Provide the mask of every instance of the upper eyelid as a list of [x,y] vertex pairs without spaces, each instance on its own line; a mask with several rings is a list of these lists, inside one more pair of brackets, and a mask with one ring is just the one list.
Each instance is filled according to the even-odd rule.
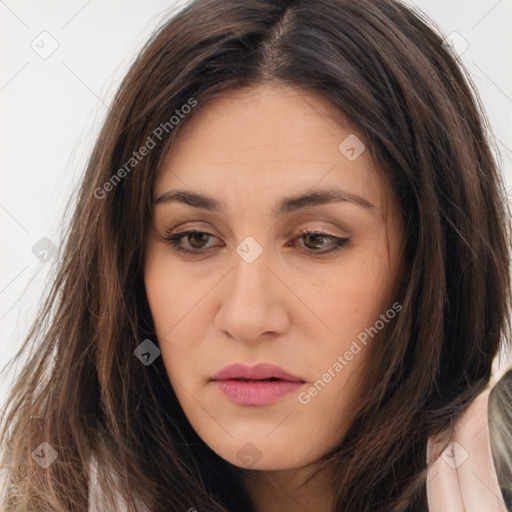
[[[294,237],[294,239],[303,236],[307,234],[316,234],[330,238],[349,238],[348,236],[344,236],[336,235],[329,233],[320,229],[305,229],[298,232]],[[189,228],[181,231],[177,231],[170,233],[166,233],[165,236],[170,237],[181,235],[184,237],[187,235],[195,233],[205,234],[219,239],[219,237],[213,233],[205,230],[193,228]]]
[[[283,227],[281,220],[278,224],[273,224],[272,228],[279,231],[284,230],[284,237],[291,236],[297,231],[297,226],[306,226],[299,231],[308,231],[306,230],[318,231],[337,238],[351,238],[352,234],[352,227],[347,220],[331,214],[307,213],[302,212],[302,215],[294,215],[287,219],[286,223]],[[170,219],[154,219],[154,226],[156,231],[177,234],[178,232],[193,231],[205,232],[222,239],[224,235],[232,240],[236,240],[236,235],[232,228],[216,216],[212,219],[205,219],[198,216],[179,215],[172,223],[173,227],[170,226]],[[222,226],[220,232],[214,221],[218,221]],[[307,227],[312,224],[315,227]]]
[[[216,228],[212,228],[211,224],[207,227],[186,226],[191,222],[184,222],[185,228],[179,225],[174,228],[164,228],[162,231],[167,234],[172,235],[183,233],[196,232],[203,233],[207,233],[218,238],[221,237],[214,232],[218,232]],[[347,238],[351,236],[349,231],[345,228],[342,228],[338,226],[337,229],[343,231],[338,234],[328,232],[335,228],[328,229],[330,228],[321,227],[303,228],[298,231],[298,234],[306,232],[313,232],[337,238]],[[287,230],[286,236],[291,236],[293,232],[298,230],[294,229],[292,230]],[[315,219],[308,219],[304,222],[315,222]],[[234,234],[229,228],[229,236],[233,236]],[[329,221],[327,224],[331,224]]]

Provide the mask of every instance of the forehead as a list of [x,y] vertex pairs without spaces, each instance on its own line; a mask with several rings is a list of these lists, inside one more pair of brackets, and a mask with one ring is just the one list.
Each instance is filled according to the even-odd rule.
[[[382,182],[360,135],[327,99],[317,93],[281,86],[263,85],[258,87],[224,92],[201,106],[200,100],[193,116],[178,134],[157,175],[154,190],[155,198],[177,185],[228,199],[236,194],[238,198],[244,194],[275,195],[285,191],[290,194],[303,192],[314,187],[337,187],[362,196],[378,206],[382,201]],[[357,158],[353,159],[346,149],[354,145]]]

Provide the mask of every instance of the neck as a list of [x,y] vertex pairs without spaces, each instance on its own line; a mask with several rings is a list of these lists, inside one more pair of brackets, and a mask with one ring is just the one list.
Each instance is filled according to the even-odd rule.
[[255,506],[256,512],[281,512],[285,510],[289,512],[332,512],[332,503],[334,495],[334,491],[324,470],[314,474],[314,468],[309,466],[304,468],[280,470],[247,470],[243,472],[243,480],[246,488]]

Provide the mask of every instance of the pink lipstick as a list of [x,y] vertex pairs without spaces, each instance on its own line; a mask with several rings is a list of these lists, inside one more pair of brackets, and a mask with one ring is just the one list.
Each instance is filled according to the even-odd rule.
[[276,365],[265,363],[261,363],[254,366],[249,366],[239,363],[235,363],[224,368],[211,379],[223,394],[235,404],[250,406],[262,406],[272,404],[281,397],[295,390],[306,382],[300,377],[294,376]]

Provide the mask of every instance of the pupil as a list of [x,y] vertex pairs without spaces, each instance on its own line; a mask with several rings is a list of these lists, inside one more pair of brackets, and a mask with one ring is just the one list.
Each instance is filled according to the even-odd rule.
[[193,233],[188,235],[192,238],[189,239],[189,241],[194,248],[201,248],[202,246],[201,240],[197,246],[196,243],[193,241],[196,240],[196,242],[199,238],[203,238],[203,242],[204,241],[207,241],[205,240],[206,233]]
[[[321,243],[324,237],[323,235],[319,234],[307,234],[306,237],[305,241],[307,246],[309,246],[308,240],[314,239],[313,240],[313,244],[312,244],[314,248],[317,248],[322,245]],[[316,241],[317,243],[314,242]]]

